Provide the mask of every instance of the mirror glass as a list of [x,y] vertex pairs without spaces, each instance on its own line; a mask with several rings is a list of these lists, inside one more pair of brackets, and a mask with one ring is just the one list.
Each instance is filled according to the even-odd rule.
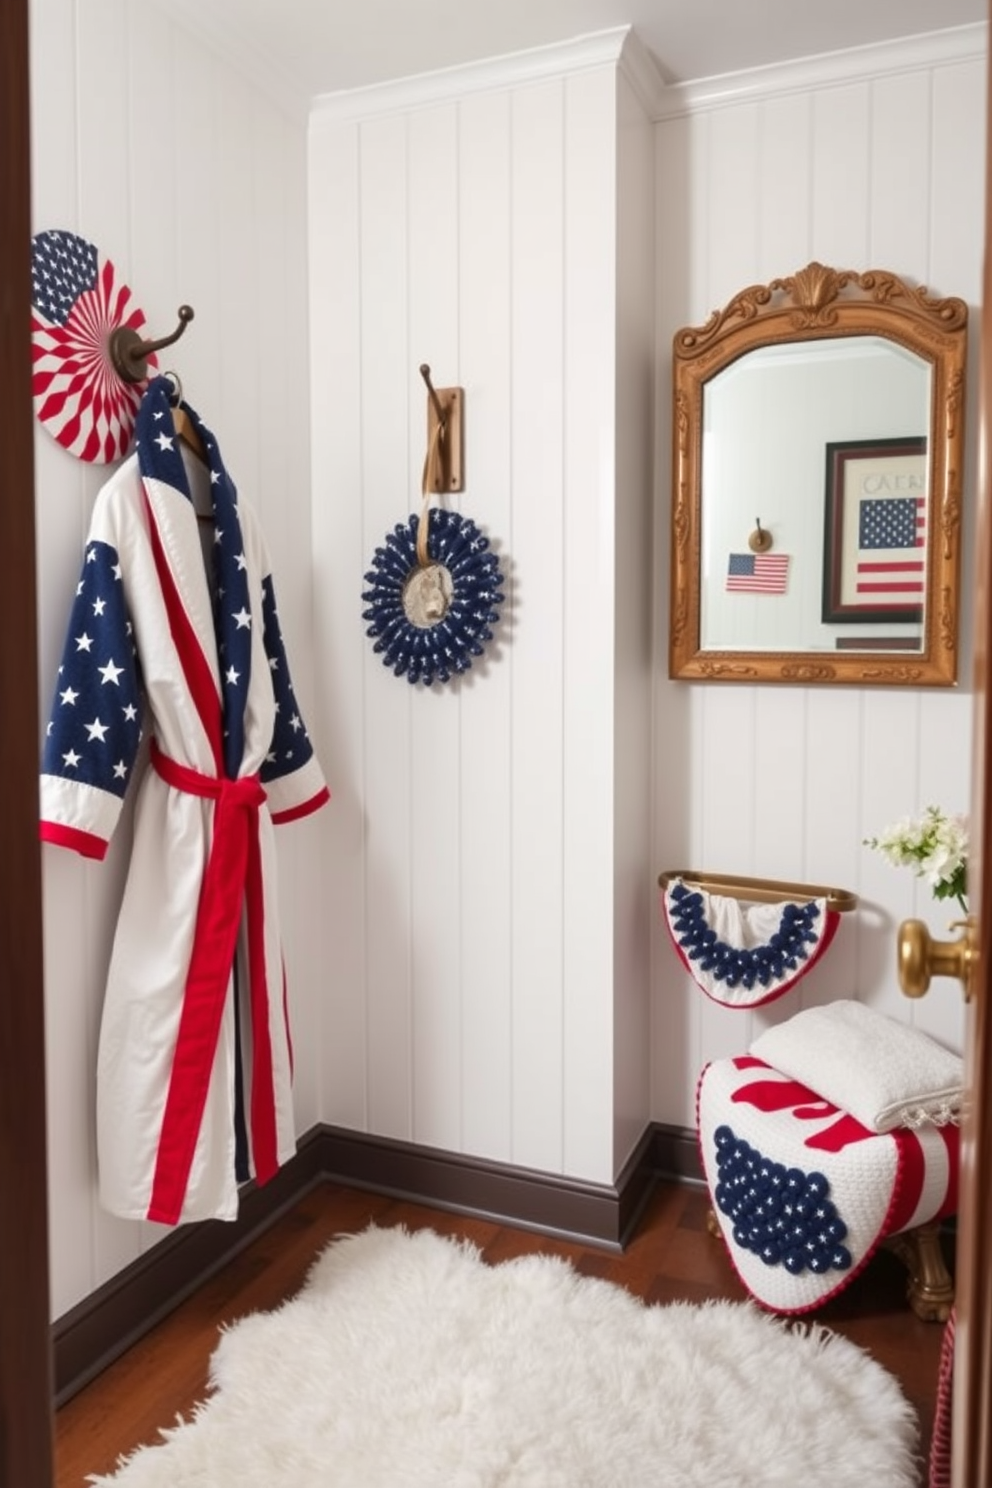
[[951,683],[956,679],[957,570],[966,308],[962,301],[934,301],[888,274],[854,275],[812,265],[793,278],[746,291],[702,328],[680,332],[675,341],[675,464],[674,468],[671,675],[731,680]]

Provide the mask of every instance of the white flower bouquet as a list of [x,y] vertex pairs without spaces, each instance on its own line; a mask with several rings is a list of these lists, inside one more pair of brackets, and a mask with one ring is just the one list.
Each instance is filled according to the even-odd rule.
[[965,816],[947,814],[937,807],[929,806],[918,819],[906,818],[886,828],[879,836],[864,839],[864,845],[879,852],[892,866],[907,866],[927,882],[935,899],[955,898],[964,912],[968,913],[967,896],[968,829]]

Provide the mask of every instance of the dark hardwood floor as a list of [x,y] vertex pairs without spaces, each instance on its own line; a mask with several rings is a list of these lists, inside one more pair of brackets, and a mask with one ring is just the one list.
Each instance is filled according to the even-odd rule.
[[[372,1222],[380,1226],[431,1227],[440,1233],[472,1239],[492,1264],[539,1249],[567,1257],[580,1272],[620,1283],[649,1303],[745,1298],[723,1247],[706,1229],[707,1193],[695,1185],[660,1184],[623,1255],[326,1183],[313,1191],[156,1328],[56,1414],[56,1488],[83,1488],[87,1474],[111,1471],[120,1455],[157,1438],[159,1428],[172,1425],[206,1395],[207,1365],[221,1326],[247,1313],[274,1308],[300,1287],[315,1256],[335,1234],[360,1230]],[[942,1326],[917,1320],[905,1300],[905,1273],[895,1257],[883,1251],[845,1291],[816,1314],[814,1318],[861,1345],[898,1378],[920,1418],[923,1451],[928,1447],[932,1426]]]

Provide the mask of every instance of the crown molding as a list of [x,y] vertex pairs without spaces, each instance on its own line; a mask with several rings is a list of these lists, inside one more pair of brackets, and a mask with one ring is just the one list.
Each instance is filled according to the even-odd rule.
[[628,81],[649,118],[655,119],[663,107],[666,89],[665,80],[655,59],[634,28],[629,27],[624,38],[619,59],[619,68]]
[[897,41],[822,54],[818,56],[664,87],[654,117],[658,122],[701,111],[866,79],[872,79],[966,61],[985,60],[988,48],[988,24],[981,23],[917,35]]
[[[618,27],[578,37],[568,42],[549,45],[352,90],[320,95],[312,99],[311,126],[335,125],[454,101],[478,92],[508,88],[569,75],[608,65],[618,66],[627,43],[632,59],[639,48],[650,63],[650,57],[642,46],[630,43],[631,27]],[[630,61],[635,77],[643,79],[645,63]]]

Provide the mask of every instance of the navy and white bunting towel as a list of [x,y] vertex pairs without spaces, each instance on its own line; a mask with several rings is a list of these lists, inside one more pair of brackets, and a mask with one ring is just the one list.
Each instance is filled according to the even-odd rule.
[[745,905],[736,898],[711,894],[676,878],[663,893],[664,916],[675,950],[695,982],[711,999],[727,1007],[748,1009],[772,1001],[787,992],[816,964],[834,938],[840,917],[836,910],[829,910],[825,899],[814,899],[807,902]]

